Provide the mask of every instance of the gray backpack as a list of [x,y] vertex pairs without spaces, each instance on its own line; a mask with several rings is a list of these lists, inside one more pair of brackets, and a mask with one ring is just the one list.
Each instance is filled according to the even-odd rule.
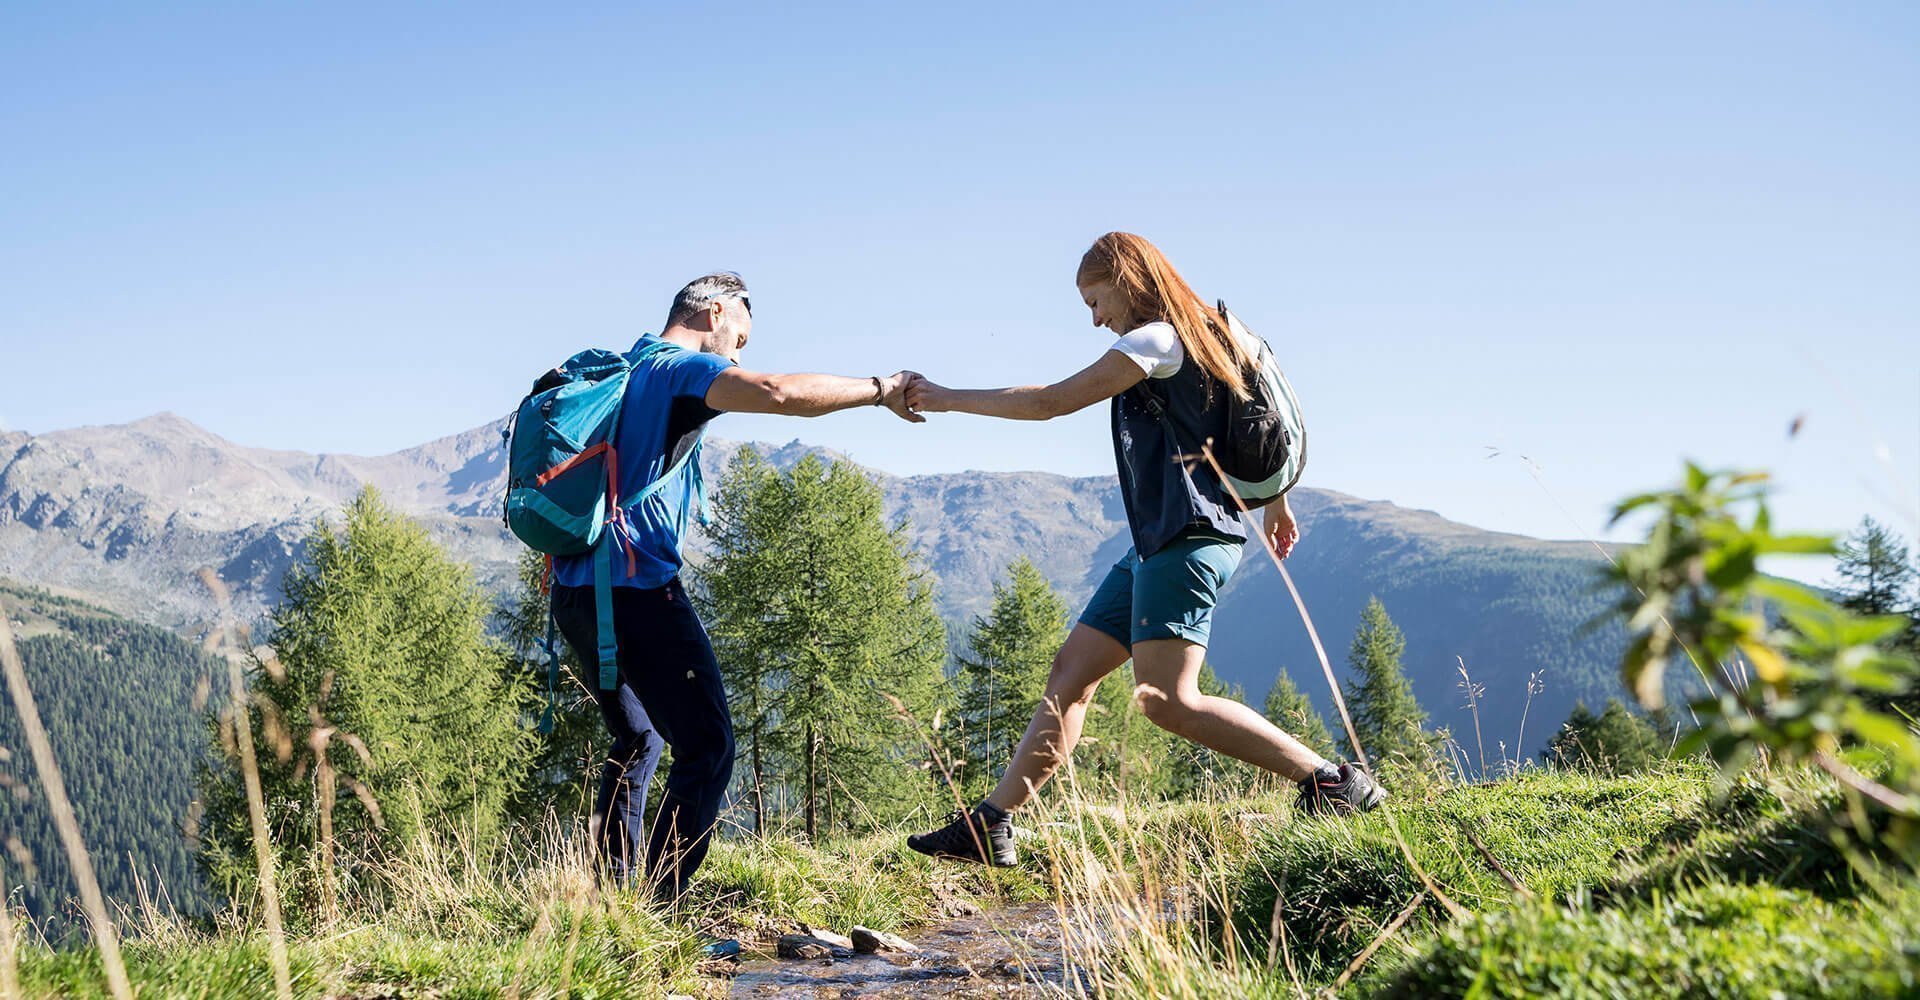
[[[1250,346],[1254,359],[1249,398],[1228,397],[1226,440],[1214,442],[1213,456],[1226,476],[1226,484],[1249,508],[1268,504],[1296,485],[1304,469],[1306,441],[1302,411],[1296,395],[1278,365],[1270,345],[1246,328],[1221,299],[1216,306],[1221,320],[1233,336]],[[1150,393],[1144,393],[1149,408],[1179,440],[1162,404]]]

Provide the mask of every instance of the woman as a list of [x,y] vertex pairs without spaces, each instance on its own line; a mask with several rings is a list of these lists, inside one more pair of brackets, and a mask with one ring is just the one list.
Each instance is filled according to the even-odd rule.
[[[1255,350],[1232,335],[1150,241],[1118,231],[1099,237],[1080,262],[1076,283],[1096,326],[1111,329],[1120,339],[1089,367],[1053,385],[984,390],[954,390],[919,378],[906,389],[909,409],[1045,421],[1111,398],[1114,447],[1133,546],[1109,572],[1053,661],[1044,697],[1006,771],[988,797],[938,830],[908,838],[911,848],[926,854],[1005,866],[1016,861],[1009,820],[1065,762],[1080,735],[1085,713],[1099,682],[1131,657],[1138,701],[1149,720],[1174,734],[1299,782],[1302,809],[1364,811],[1379,805],[1386,795],[1361,769],[1327,761],[1241,702],[1201,694],[1197,685],[1217,594],[1234,572],[1248,536],[1233,497],[1206,463],[1179,460],[1188,450],[1177,443],[1224,439],[1227,394],[1246,398]],[[1263,541],[1284,559],[1299,537],[1285,495],[1265,508]],[[1160,402],[1157,416],[1146,395]]]

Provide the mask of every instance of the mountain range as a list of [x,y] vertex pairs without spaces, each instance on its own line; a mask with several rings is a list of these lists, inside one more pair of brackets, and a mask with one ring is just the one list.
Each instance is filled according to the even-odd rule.
[[[209,630],[219,611],[195,574],[208,566],[228,585],[241,618],[256,618],[276,599],[280,580],[311,529],[368,484],[422,524],[495,591],[510,584],[518,547],[498,518],[505,473],[501,421],[376,458],[238,446],[172,413],[123,424],[45,433],[0,432],[0,576],[79,596],[192,638]],[[1591,543],[1545,541],[1469,527],[1428,512],[1304,486],[1292,495],[1303,539],[1287,563],[1337,670],[1343,670],[1347,643],[1367,598],[1378,595],[1408,637],[1406,667],[1418,698],[1471,756],[1539,749],[1578,699],[1597,704],[1619,689],[1613,670],[1625,637],[1618,624],[1586,628],[1611,602],[1597,586],[1604,553]],[[1068,477],[1036,472],[971,472],[900,477],[869,469],[937,583],[939,608],[957,631],[990,604],[993,584],[1017,557],[1027,556],[1073,604],[1081,602],[1128,544],[1124,514],[1113,477]],[[1272,564],[1252,548],[1221,600],[1209,659],[1219,675],[1258,701],[1283,666],[1324,710],[1332,707],[1306,630]],[[845,457],[796,442],[754,447],[785,469],[809,454]],[[710,438],[703,457],[713,481],[742,444]],[[1460,667],[1482,688],[1477,745]]]

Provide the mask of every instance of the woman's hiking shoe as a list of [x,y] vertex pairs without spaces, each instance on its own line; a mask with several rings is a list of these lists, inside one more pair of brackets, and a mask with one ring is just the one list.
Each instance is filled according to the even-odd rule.
[[1309,814],[1328,813],[1340,814],[1371,811],[1387,799],[1387,793],[1365,772],[1349,763],[1343,763],[1337,766],[1326,765],[1299,783],[1300,793],[1296,806],[1299,811]]
[[1010,866],[1017,863],[1013,829],[1008,814],[984,801],[971,810],[952,812],[946,825],[932,832],[909,836],[906,843],[912,850],[934,857],[961,860],[993,866]]

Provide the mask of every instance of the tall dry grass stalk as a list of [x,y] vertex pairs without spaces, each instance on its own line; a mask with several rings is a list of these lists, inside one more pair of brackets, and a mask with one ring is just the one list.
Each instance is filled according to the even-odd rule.
[[[1066,793],[1044,808],[1043,843],[1062,931],[1065,992],[1086,996],[1146,996],[1192,1000],[1224,996],[1332,996],[1347,985],[1387,943],[1409,948],[1395,940],[1433,892],[1422,887],[1344,968],[1331,986],[1310,993],[1287,938],[1284,893],[1276,893],[1265,950],[1247,948],[1235,929],[1234,903],[1246,873],[1235,861],[1255,849],[1260,830],[1278,817],[1264,813],[1234,814],[1209,803],[1168,806],[1157,821],[1144,821],[1089,803],[1068,763],[1060,780]],[[1343,825],[1328,825],[1328,836],[1354,838]],[[1278,800],[1253,801],[1269,809],[1285,809]]]
[[1517,774],[1524,762],[1524,734],[1531,703],[1535,695],[1544,692],[1543,670],[1530,673],[1527,684],[1526,695],[1516,740],[1515,752],[1518,759],[1513,771]]
[[292,997],[289,961],[269,832],[264,807],[264,797],[256,758],[252,731],[246,708],[247,698],[239,660],[229,656],[230,724],[234,727],[235,741],[241,760],[243,778],[248,804],[264,920],[269,940],[269,953],[275,980],[276,994],[284,1000]]
[[[1363,767],[1373,770],[1353,724],[1340,688],[1310,615],[1299,592],[1278,554],[1263,543],[1262,548],[1283,579],[1308,631],[1349,738],[1351,746]],[[1440,889],[1417,860],[1399,829],[1389,801],[1380,807],[1401,852],[1430,894],[1445,907],[1455,919],[1464,919],[1469,913]],[[1228,477],[1212,453],[1210,443],[1202,446],[1200,457],[1211,467],[1221,482],[1227,482]],[[1228,490],[1242,516],[1250,517],[1252,512],[1236,494]]]
[[[15,1000],[23,996],[18,969],[18,942],[13,920],[10,892],[4,870],[4,863],[0,861],[0,1000]],[[5,612],[0,612],[2,618]]]
[[[1280,904],[1275,905],[1272,938],[1265,954],[1249,953],[1233,931],[1236,859],[1251,849],[1259,830],[1277,818],[1266,812],[1233,812],[1216,802],[1198,802],[1150,813],[1127,786],[1087,788],[1070,758],[1054,781],[1060,792],[1035,807],[1041,833],[1037,847],[1053,888],[1062,944],[1059,956],[1063,992],[1083,996],[1153,996],[1186,1000],[1247,994],[1249,983],[1268,976],[1284,960],[1293,994],[1305,997],[1305,989],[1286,943]],[[1032,974],[1042,956],[1019,953],[1023,967]],[[1278,802],[1253,800],[1249,807],[1282,809]]]
[[1486,780],[1487,768],[1480,718],[1478,712],[1478,697],[1485,692],[1483,688],[1473,682],[1464,664],[1464,657],[1455,655],[1461,680],[1459,685],[1466,694],[1474,724],[1480,768],[1479,775],[1480,780]]
[[152,889],[138,870],[139,860],[129,851],[126,860],[134,880],[135,899],[130,902],[116,902],[117,923],[128,940],[135,940],[147,945],[177,945],[192,938],[186,920],[181,917],[156,867],[153,872],[154,880]]
[[[274,867],[274,861],[251,725],[246,708],[248,697],[239,657],[229,652],[225,657],[229,670],[229,724],[233,727],[234,743],[240,757],[254,845],[262,908],[277,996],[284,1000],[290,1000],[292,993],[289,958]],[[231,636],[236,634],[226,623],[230,607],[230,595],[224,583],[208,568],[202,568],[197,575],[215,598],[222,619],[221,634]]]
[[[1307,630],[1351,746],[1360,764],[1371,772],[1373,767],[1359,738],[1342,692],[1312,618],[1297,587],[1279,555],[1263,543],[1261,548],[1282,578]],[[1214,471],[1220,482],[1225,483],[1229,479],[1213,454],[1209,443],[1203,444],[1198,458],[1205,461]],[[1227,490],[1240,514],[1245,518],[1252,518],[1252,511],[1235,492]],[[1175,461],[1191,461],[1195,456],[1175,455]]]
[[376,828],[385,829],[382,813],[371,790],[352,776],[339,774],[329,755],[333,742],[339,740],[353,750],[365,767],[372,768],[371,754],[365,743],[356,735],[339,730],[326,719],[324,710],[331,693],[335,675],[330,669],[322,677],[315,704],[308,707],[309,725],[306,754],[297,765],[293,777],[296,782],[303,780],[309,765],[315,769],[316,799],[319,843],[318,858],[323,923],[331,925],[340,918],[334,823],[334,813],[339,785],[344,782],[367,809]]
[[133,995],[119,947],[118,934],[109,916],[92,862],[79,829],[76,816],[16,648],[4,603],[0,603],[0,665],[4,665],[10,695],[25,730],[37,771],[81,897],[81,901],[99,951],[110,990],[117,1000],[130,1000]]
[[1337,995],[1367,963],[1378,948],[1399,931],[1427,897],[1424,889],[1415,895],[1397,915],[1338,976],[1328,991],[1328,995]]

